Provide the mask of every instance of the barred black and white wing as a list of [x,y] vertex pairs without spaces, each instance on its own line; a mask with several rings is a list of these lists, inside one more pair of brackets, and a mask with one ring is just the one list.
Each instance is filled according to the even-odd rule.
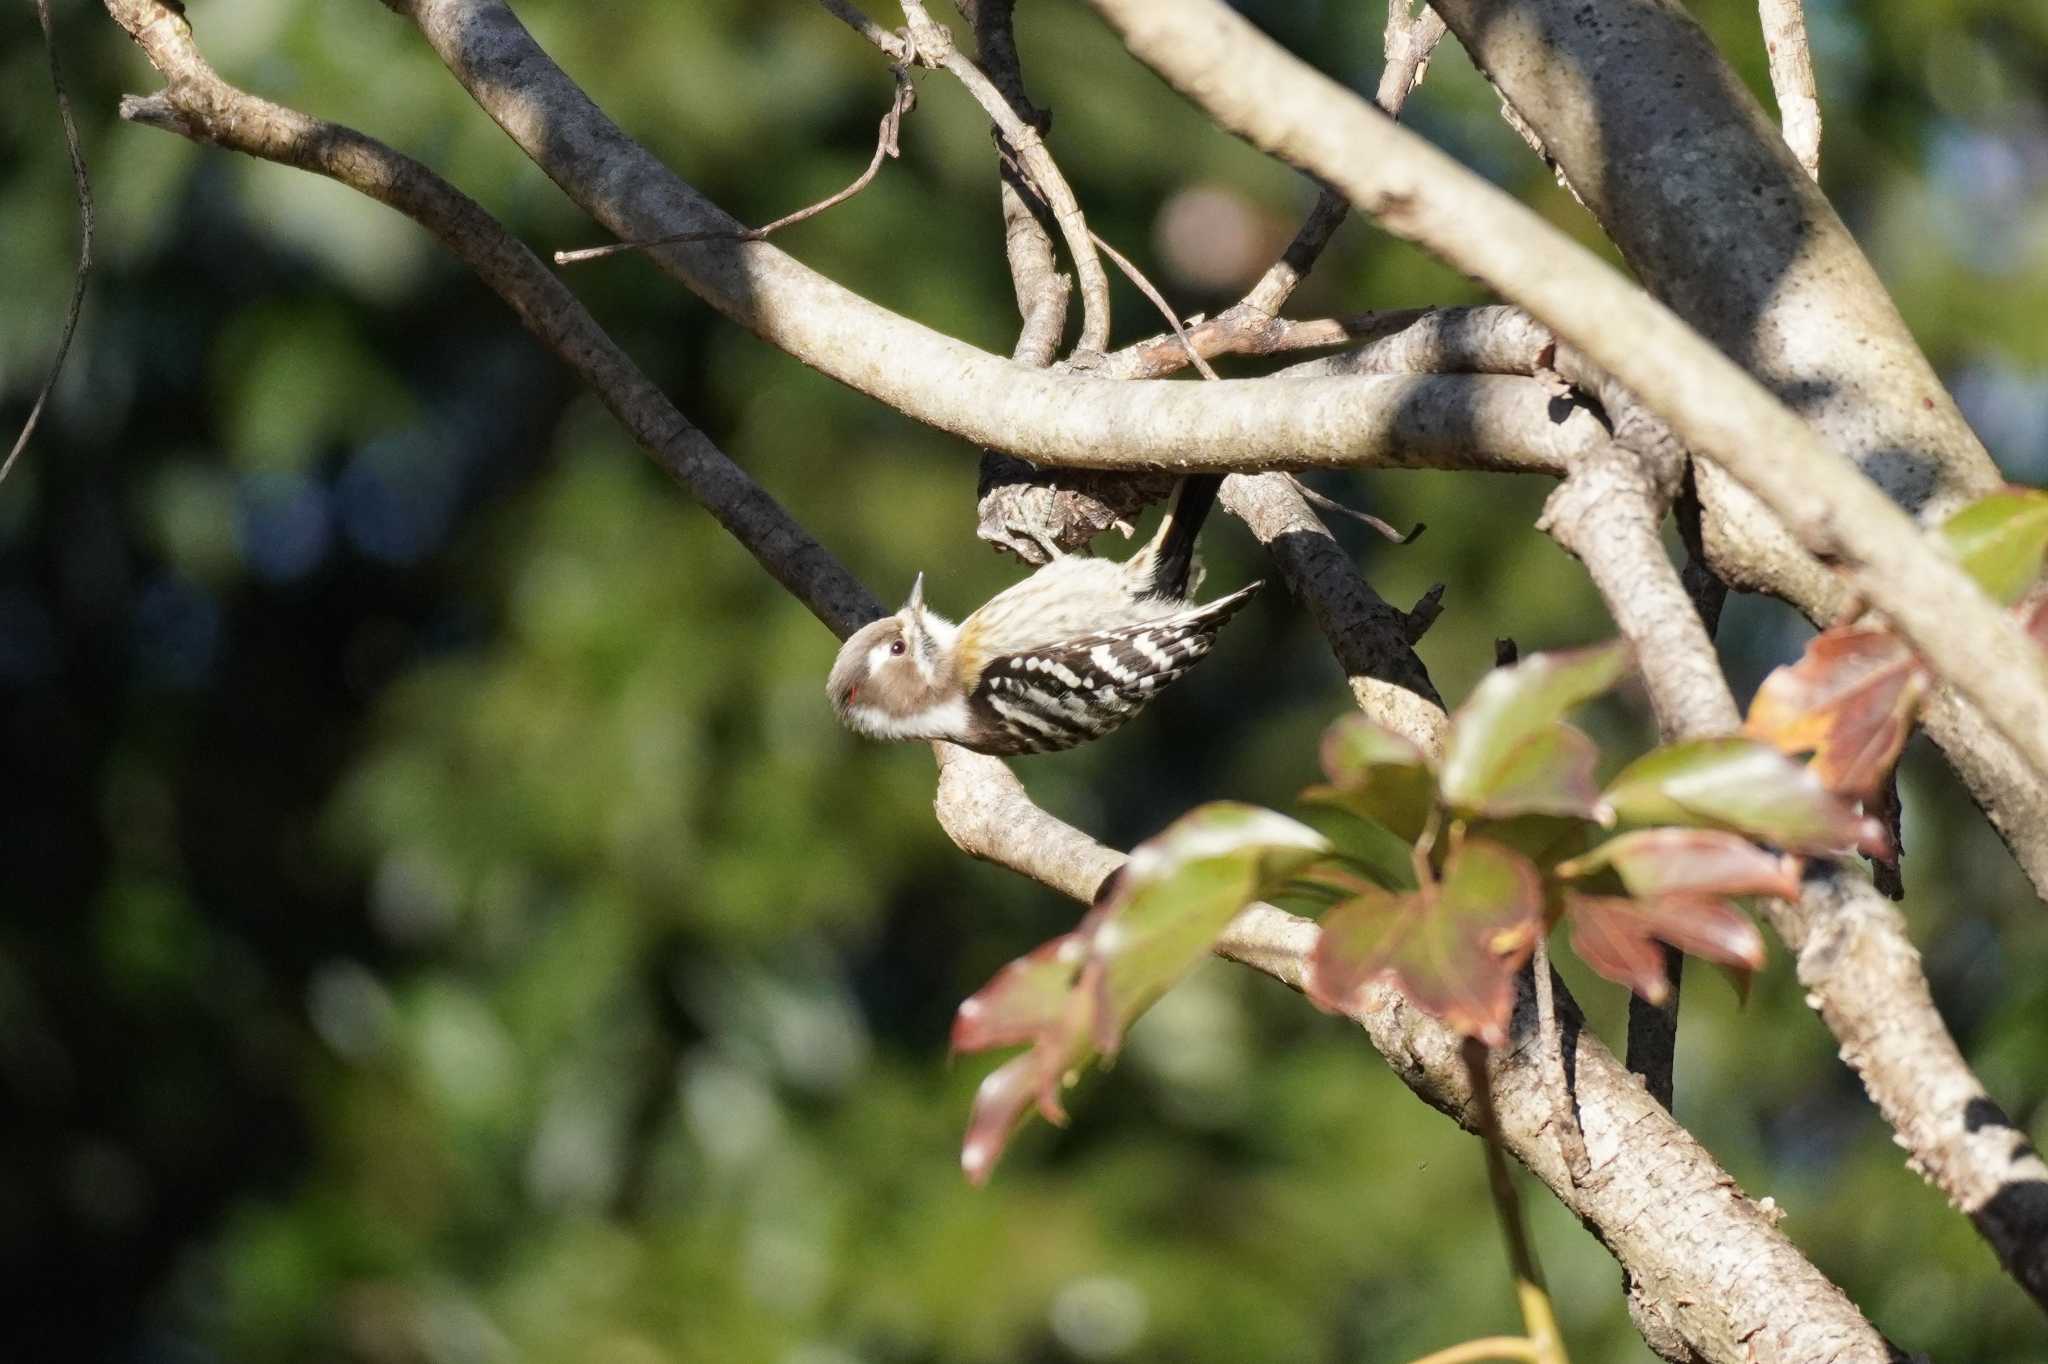
[[1060,751],[1100,737],[1121,726],[1210,652],[1221,628],[1262,586],[1256,583],[1206,605],[1144,622],[993,657],[981,670],[969,700],[976,750],[1002,755]]

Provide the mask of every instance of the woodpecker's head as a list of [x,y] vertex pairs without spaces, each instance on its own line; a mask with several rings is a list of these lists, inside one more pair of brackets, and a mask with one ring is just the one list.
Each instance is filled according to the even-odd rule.
[[857,733],[880,739],[952,738],[966,722],[966,698],[959,679],[952,673],[950,655],[958,627],[924,607],[922,591],[923,575],[919,573],[906,604],[897,614],[869,623],[846,640],[828,677],[827,694],[842,723]]

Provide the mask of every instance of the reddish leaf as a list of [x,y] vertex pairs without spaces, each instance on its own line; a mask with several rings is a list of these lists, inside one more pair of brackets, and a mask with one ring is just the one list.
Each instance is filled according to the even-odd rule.
[[1517,762],[1517,751],[1531,739],[1550,731],[1571,708],[1610,688],[1627,671],[1630,661],[1626,646],[1618,642],[1576,651],[1533,654],[1515,665],[1490,672],[1453,716],[1439,776],[1445,801],[1464,810],[1484,811],[1509,777],[1527,778],[1530,768]]
[[1307,992],[1318,1005],[1335,1010],[1358,1007],[1360,991],[1380,975],[1389,977],[1417,1008],[1490,1045],[1503,1044],[1513,1001],[1513,976],[1530,951],[1542,924],[1543,892],[1540,874],[1526,858],[1497,844],[1468,838],[1447,857],[1440,881],[1417,891],[1396,894],[1372,887],[1333,907],[1322,918],[1322,933],[1310,964]]
[[1271,811],[1221,802],[1199,807],[1138,847],[1079,927],[1005,966],[958,1010],[951,1039],[957,1052],[1025,1043],[1031,1050],[991,1072],[977,1091],[962,1152],[963,1169],[975,1184],[984,1181],[1016,1128],[1034,1105],[1051,1122],[1065,1121],[1058,1096],[1098,1051],[1113,1055],[1128,1024],[1206,953],[1224,927],[1247,903],[1268,894],[1328,849],[1316,832]]
[[1603,798],[1620,820],[1635,825],[1681,824],[1733,830],[1794,852],[1835,856],[1856,847],[1880,857],[1888,844],[1881,823],[1865,818],[1825,789],[1812,770],[1753,738],[1729,737],[1679,743],[1656,748],[1624,769],[1609,786]]
[[1766,894],[1788,899],[1799,896],[1800,861],[1795,857],[1766,851],[1739,834],[1709,829],[1655,828],[1623,834],[1556,868],[1558,876],[1577,879],[1611,867],[1631,894],[1639,897],[1690,892],[1720,895]]
[[1739,909],[1717,895],[1678,893],[1641,899],[1573,894],[1566,897],[1574,950],[1597,974],[1624,985],[1655,1005],[1668,998],[1669,986],[1659,941],[1743,975],[1761,968],[1764,961],[1764,943],[1756,927]]
[[2048,553],[2048,494],[2036,489],[2012,488],[1975,501],[1951,515],[1939,531],[1966,571],[1994,598],[2007,605],[2016,601],[2040,578],[2044,553]]
[[2048,594],[2043,595],[2021,611],[2022,626],[2041,648],[2048,649]]
[[1929,684],[1928,674],[1910,648],[1886,627],[1837,627],[1815,637],[1797,663],[1778,668],[1766,678],[1751,705],[1744,733],[1789,753],[1814,752],[1812,768],[1825,786],[1854,800],[1868,800],[1879,789],[1906,742],[1921,699]]
[[1636,903],[1623,897],[1598,897],[1573,894],[1566,897],[1567,913],[1571,922],[1571,946],[1585,964],[1602,977],[1620,984],[1652,1003],[1661,1005],[1670,995],[1663,950],[1625,911]]
[[1330,785],[1309,788],[1301,793],[1302,800],[1337,807],[1382,826],[1410,844],[1420,837],[1436,798],[1436,781],[1424,754],[1405,738],[1370,722],[1363,715],[1351,714],[1341,718],[1326,729],[1321,746],[1321,763]]
[[1424,897],[1418,892],[1396,892],[1362,883],[1351,897],[1331,907],[1319,920],[1320,933],[1310,963],[1305,991],[1312,1002],[1329,1011],[1340,1012],[1362,1003],[1360,992],[1385,970],[1389,959],[1426,905]]
[[993,978],[958,1007],[951,1033],[951,1048],[956,1054],[1031,1043],[1064,1018],[1073,986],[1088,956],[1089,932],[1086,919],[1082,928],[1051,940],[1001,968]]
[[[986,1181],[1013,1133],[1023,1121],[1034,1102],[1042,1116],[1055,1125],[1065,1125],[1066,1115],[1058,1100],[1060,1089],[1075,1080],[1087,1054],[1087,1021],[1078,1017],[1065,1035],[1065,1049],[1051,1038],[997,1067],[979,1084],[971,1109],[961,1153],[962,1170],[970,1182],[978,1186]],[[1078,1006],[1086,1003],[1086,995],[1077,991],[1073,998]]]

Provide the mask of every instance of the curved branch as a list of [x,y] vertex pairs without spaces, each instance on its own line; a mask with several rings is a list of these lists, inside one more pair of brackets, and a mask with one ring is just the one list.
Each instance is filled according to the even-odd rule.
[[778,582],[841,637],[884,612],[877,599],[768,494],[685,418],[602,329],[558,277],[482,208],[423,165],[360,133],[262,100],[224,82],[199,53],[185,17],[157,0],[105,0],[110,13],[133,37],[169,85],[158,95],[124,99],[121,116],[202,142],[322,174],[417,220],[506,300],[523,323],[582,378],[663,469],[705,506]]
[[[1490,468],[1562,473],[1554,451],[1525,448],[1524,431],[1543,431],[1541,394],[1465,387],[1376,388],[1353,378],[1276,386],[1260,379],[1198,385],[1134,385],[1077,374],[1032,370],[956,341],[862,299],[768,244],[714,240],[651,250],[649,258],[735,322],[810,366],[910,416],[979,445],[1003,449],[1039,463],[1077,468],[1225,471],[1349,466]],[[735,227],[734,221],[615,126],[538,46],[500,0],[413,0],[406,6],[434,50],[481,106],[576,202],[621,240]]]

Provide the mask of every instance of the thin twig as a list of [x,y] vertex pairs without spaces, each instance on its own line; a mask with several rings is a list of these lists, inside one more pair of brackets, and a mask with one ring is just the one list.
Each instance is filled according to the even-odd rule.
[[[1313,207],[1280,259],[1270,267],[1239,304],[1228,311],[1273,319],[1312,267],[1348,213],[1349,203],[1333,187],[1323,184]],[[1410,11],[1411,0],[1389,0],[1384,40],[1385,61],[1375,101],[1390,118],[1398,119],[1409,96],[1423,80],[1431,54],[1446,32],[1443,20],[1426,3],[1419,14]]]
[[1819,175],[1822,120],[1802,4],[1802,0],[1759,0],[1759,11],[1773,89],[1780,112],[1784,140],[1806,172],[1818,182]]
[[[1409,309],[1353,314],[1321,319],[1291,320],[1268,315],[1241,303],[1212,318],[1187,325],[1187,340],[1203,357],[1212,359],[1227,355],[1272,355],[1368,342],[1409,325],[1423,315],[1423,310]],[[1164,378],[1188,366],[1188,354],[1177,336],[1169,331],[1110,352],[1095,373],[1126,379]]]
[[1385,62],[1374,100],[1389,117],[1398,119],[1408,98],[1424,79],[1433,52],[1446,33],[1446,24],[1436,10],[1424,0],[1418,9],[1414,8],[1415,0],[1389,0],[1383,43]]
[[820,4],[831,14],[846,23],[857,33],[878,48],[894,62],[903,63],[912,59],[914,48],[900,36],[891,32],[862,11],[849,0],[819,0]]
[[86,167],[61,72],[48,0],[36,0],[37,17],[41,25],[60,122],[65,136],[79,207],[81,238],[73,285],[51,366],[14,444],[0,467],[0,483],[5,480],[32,437],[61,372],[82,311],[91,265],[95,226],[95,209]]
[[1270,266],[1241,302],[1226,312],[1242,311],[1267,318],[1274,317],[1308,273],[1349,212],[1349,204],[1340,193],[1323,185],[1314,204],[1282,256]]
[[1159,292],[1133,263],[1091,230],[1090,238],[1111,260],[1155,307],[1167,321],[1184,352],[1204,380],[1217,381],[1221,378],[1193,344],[1175,312]]
[[1426,523],[1418,522],[1405,533],[1383,519],[1340,502],[1310,487],[1296,476],[1286,475],[1292,480],[1303,497],[1315,507],[1341,515],[1365,525],[1390,542],[1396,544],[1410,544],[1421,536],[1427,528]]
[[903,117],[915,108],[915,90],[901,66],[895,68],[896,86],[890,108],[880,122],[876,148],[868,166],[851,184],[825,199],[759,227],[737,230],[681,233],[645,240],[556,252],[553,259],[557,265],[566,265],[661,246],[709,240],[761,241],[776,231],[816,216],[856,196],[874,180],[885,158],[894,159],[900,156],[899,134]]
[[1556,1014],[1547,936],[1539,934],[1530,965],[1538,1018],[1538,1043],[1545,1082],[1553,1104],[1552,1126],[1568,1173],[1574,1184],[1583,1184],[1591,1173],[1591,1162],[1566,1073]]
[[955,47],[949,31],[933,21],[920,0],[900,0],[920,62],[949,72],[963,86],[988,115],[1037,190],[1050,207],[1072,258],[1083,307],[1082,327],[1075,349],[1084,354],[1101,353],[1107,346],[1111,328],[1109,285],[1091,233],[1071,188],[1036,128],[1011,106],[987,75]]

